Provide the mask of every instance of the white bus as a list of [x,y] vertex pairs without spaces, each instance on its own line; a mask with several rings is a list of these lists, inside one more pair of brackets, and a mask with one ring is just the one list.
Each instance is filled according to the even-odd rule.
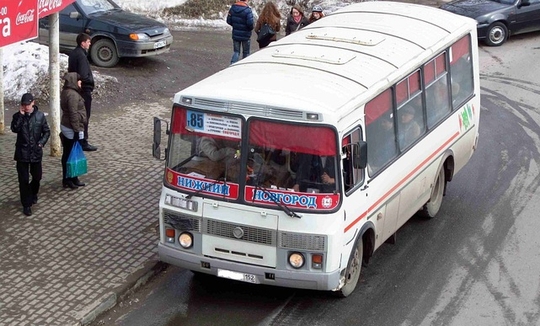
[[[162,261],[194,271],[246,282],[297,288],[334,291],[340,296],[347,296],[356,288],[362,267],[383,243],[392,242],[398,229],[416,213],[431,218],[439,211],[447,184],[469,160],[477,146],[480,109],[480,99],[476,24],[474,20],[431,7],[402,3],[375,1],[350,5],[278,41],[231,66],[175,94],[170,124],[163,186],[159,206],[160,239],[157,250]],[[155,117],[154,156],[159,157],[161,121]]]

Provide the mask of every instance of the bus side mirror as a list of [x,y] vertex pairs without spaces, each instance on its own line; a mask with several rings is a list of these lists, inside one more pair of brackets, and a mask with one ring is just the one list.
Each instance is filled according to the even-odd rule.
[[[168,125],[167,121],[162,120],[154,116],[153,121],[154,126],[153,131],[153,137],[152,154],[155,158],[161,160],[161,140],[162,134],[161,123],[163,122],[167,124],[167,131],[168,129]],[[165,151],[165,160],[166,158],[166,149]]]
[[355,169],[363,169],[367,167],[367,142],[363,141],[359,141],[357,146],[357,150],[353,151],[353,165]]

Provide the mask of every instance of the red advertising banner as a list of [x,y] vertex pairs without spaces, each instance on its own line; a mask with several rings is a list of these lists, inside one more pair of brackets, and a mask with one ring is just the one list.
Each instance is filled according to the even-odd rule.
[[60,11],[76,0],[0,0],[0,47],[14,43],[32,39],[38,37],[38,19]]
[[45,17],[51,14],[58,12],[62,10],[70,4],[76,1],[74,0],[37,0],[38,4],[38,17],[41,18]]
[[9,0],[0,2],[0,47],[2,47],[10,44],[35,38],[38,36],[38,19],[37,0]]

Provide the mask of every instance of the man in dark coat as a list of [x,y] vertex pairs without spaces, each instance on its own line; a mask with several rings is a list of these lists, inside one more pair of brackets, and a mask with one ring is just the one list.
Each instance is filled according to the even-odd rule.
[[227,18],[227,23],[232,26],[233,54],[231,61],[231,65],[239,60],[240,52],[240,48],[242,47],[243,58],[249,56],[250,52],[250,41],[254,24],[253,14],[251,9],[248,5],[246,0],[239,0],[231,6]]
[[77,47],[69,54],[68,63],[68,72],[74,72],[78,73],[82,81],[81,94],[85,102],[86,116],[86,122],[84,130],[84,139],[79,141],[84,151],[94,151],[98,148],[88,143],[88,126],[91,113],[92,95],[94,87],[94,81],[93,76],[87,56],[91,43],[91,38],[88,34],[82,33],[77,36]]
[[296,181],[293,187],[294,191],[300,191],[305,192],[309,190],[307,188],[317,189],[322,192],[331,193],[336,190],[335,177],[336,173],[335,168],[335,157],[331,156],[320,156],[309,154],[298,154],[299,166],[296,175]]
[[[20,195],[20,199],[23,206],[23,213],[28,216],[32,215],[31,206],[37,203],[40,185],[40,181],[42,177],[42,166],[43,148],[50,136],[50,130],[44,113],[39,111],[34,102],[33,94],[25,93],[21,99],[19,112],[14,114],[11,124],[11,131],[17,134],[14,159],[17,161],[16,165],[18,176]],[[33,180],[30,183],[30,174]]]

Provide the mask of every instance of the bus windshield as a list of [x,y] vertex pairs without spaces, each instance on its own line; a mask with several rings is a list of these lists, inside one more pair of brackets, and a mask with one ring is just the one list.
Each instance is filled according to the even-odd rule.
[[339,196],[339,156],[337,146],[337,136],[334,129],[326,126],[286,123],[260,119],[252,119],[247,122],[246,134],[242,136],[244,120],[237,116],[194,111],[176,107],[173,112],[167,167],[167,182],[175,187],[205,195],[224,197],[229,200],[239,200],[242,192],[244,202],[252,204],[273,205],[281,204],[297,209],[332,209],[336,207]]
[[269,188],[314,193],[334,193],[336,189],[336,169],[337,165],[336,136],[332,129],[327,127],[280,123],[260,120],[253,120],[249,122],[248,135],[248,165],[250,173],[248,184],[257,185],[262,185]]

